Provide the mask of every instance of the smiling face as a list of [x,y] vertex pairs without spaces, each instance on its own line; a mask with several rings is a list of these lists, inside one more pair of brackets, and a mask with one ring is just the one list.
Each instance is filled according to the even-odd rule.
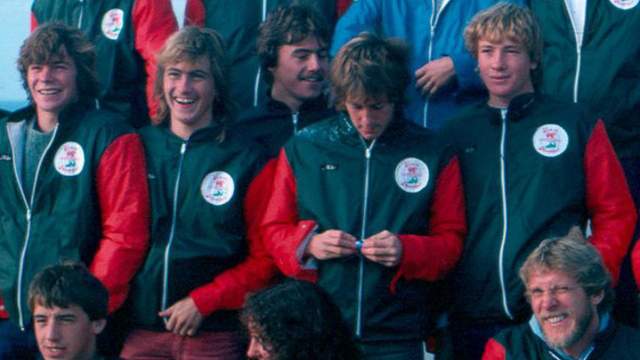
[[311,36],[295,44],[283,45],[278,49],[278,57],[276,66],[269,69],[273,76],[273,82],[271,94],[273,98],[286,104],[293,111],[297,111],[300,105],[305,101],[316,98],[321,95],[326,85],[328,66],[328,60],[327,47],[319,42],[316,38]]
[[39,118],[47,116],[53,116],[57,117],[62,110],[70,103],[76,101],[78,97],[77,84],[77,70],[74,62],[69,56],[63,46],[58,55],[52,57],[48,63],[42,64],[30,64],[27,69],[27,82],[29,90]]
[[534,92],[530,72],[537,67],[536,63],[531,62],[526,50],[522,45],[507,39],[500,42],[493,42],[483,39],[478,40],[477,55],[479,73],[489,93],[489,105],[495,107],[506,108],[514,97],[526,93]]
[[54,307],[50,308],[37,304],[34,309],[33,314],[34,330],[40,352],[45,360],[87,360],[93,358],[95,351],[95,337],[103,330],[106,323],[105,319],[91,321],[86,313],[78,306],[72,305],[67,308]]
[[345,107],[348,113],[352,123],[359,133],[362,138],[368,141],[374,140],[382,134],[392,120],[394,115],[395,105],[389,101],[385,95],[384,97],[376,99],[369,98],[362,100],[353,99],[348,96],[345,102]]
[[172,131],[180,137],[187,138],[196,130],[208,126],[212,121],[213,115],[212,110],[216,92],[213,77],[211,73],[209,60],[205,57],[200,57],[195,61],[183,61],[167,65],[163,75],[163,91],[166,102],[170,110],[170,126]]
[[603,298],[604,294],[588,295],[582,287],[578,284],[574,278],[563,272],[554,270],[543,270],[535,272],[530,276],[527,287],[527,292],[534,314],[540,325],[548,343],[554,347],[560,348],[570,353],[578,353],[590,343],[598,327],[598,318],[597,307]]

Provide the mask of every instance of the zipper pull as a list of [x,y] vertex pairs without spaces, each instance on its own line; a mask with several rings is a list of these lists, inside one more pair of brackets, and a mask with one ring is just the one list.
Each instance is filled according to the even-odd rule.
[[367,147],[365,150],[365,157],[368,159],[370,159],[371,155],[371,148]]
[[26,217],[27,221],[30,221],[31,219],[31,211],[29,208],[26,213]]
[[181,146],[180,153],[182,155],[186,152],[187,144],[185,141]]
[[292,120],[294,132],[295,135],[298,131],[298,128],[299,112],[296,112],[292,114]]

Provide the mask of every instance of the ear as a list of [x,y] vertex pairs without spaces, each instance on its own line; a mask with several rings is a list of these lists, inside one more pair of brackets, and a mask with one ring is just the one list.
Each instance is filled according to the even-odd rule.
[[107,320],[105,319],[99,319],[91,322],[93,333],[96,335],[100,334],[104,329],[106,326]]
[[597,294],[591,295],[590,298],[592,305],[593,305],[597,307],[603,300],[605,295],[605,291],[604,290],[600,290]]

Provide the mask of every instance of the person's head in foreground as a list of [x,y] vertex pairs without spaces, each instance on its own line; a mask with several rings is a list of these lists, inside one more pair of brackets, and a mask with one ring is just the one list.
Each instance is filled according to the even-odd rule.
[[293,111],[297,111],[301,104],[322,95],[325,88],[328,69],[328,44],[330,40],[330,29],[324,18],[312,7],[304,5],[281,6],[271,13],[260,27],[257,42],[257,50],[265,80],[271,88],[271,97],[286,104]]
[[248,298],[242,313],[242,320],[249,334],[250,342],[247,352],[248,358],[262,360],[315,360],[319,359],[336,360],[358,359],[359,355],[354,343],[342,320],[339,310],[319,287],[307,282],[290,280],[252,295]]
[[364,140],[373,141],[385,131],[394,118],[401,116],[405,90],[410,81],[410,76],[407,70],[407,63],[408,55],[407,48],[402,42],[392,39],[385,39],[370,33],[361,33],[346,44],[341,48],[332,63],[330,76],[337,109],[347,112],[352,123]]
[[28,296],[28,303],[33,315],[34,330],[39,349],[44,359],[85,360],[92,359],[96,353],[96,336],[102,332],[105,326],[108,308],[108,292],[99,280],[89,273],[83,264],[70,262],[48,267],[44,269],[36,275],[30,285]]
[[543,43],[540,29],[531,11],[524,7],[512,4],[499,3],[475,15],[464,31],[465,44],[469,52],[477,59],[479,74],[489,93],[489,106],[501,108],[506,108],[514,97],[534,91],[532,72],[537,69],[541,60]]
[[225,52],[221,36],[213,30],[204,28],[192,27],[185,27],[171,36],[167,41],[157,57],[157,75],[154,90],[154,95],[158,101],[158,112],[154,118],[155,123],[168,123],[172,131],[180,137],[188,137],[195,131],[215,123],[227,124],[230,120],[230,102],[228,82],[226,76]]
[[38,116],[52,116],[56,118],[66,106],[80,99],[96,98],[100,89],[95,69],[96,57],[93,46],[80,30],[58,23],[49,23],[37,27],[24,42],[20,49],[19,57],[17,62],[23,85],[29,96],[30,101],[35,108]]
[[529,256],[521,268],[520,277],[526,287],[526,295],[536,319],[548,344],[573,356],[578,356],[589,346],[597,333],[602,315],[609,312],[613,304],[613,292],[611,286],[611,279],[596,249],[584,239],[580,229],[574,227],[566,237],[544,240]]

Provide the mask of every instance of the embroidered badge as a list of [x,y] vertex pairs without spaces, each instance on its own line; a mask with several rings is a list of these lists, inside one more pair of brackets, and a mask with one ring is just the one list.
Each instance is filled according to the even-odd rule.
[[406,158],[399,162],[395,170],[395,179],[397,184],[403,191],[411,193],[417,193],[427,186],[429,179],[429,170],[426,164],[418,158]]
[[640,0],[610,0],[610,3],[616,7],[623,10],[628,10],[633,8],[637,6]]
[[546,124],[539,127],[533,135],[533,147],[538,153],[546,157],[555,157],[560,155],[567,149],[569,142],[569,138],[565,130],[557,124]]
[[57,172],[64,176],[76,176],[81,172],[84,166],[85,162],[84,152],[80,144],[73,142],[66,142],[60,146],[55,155],[54,160],[54,166]]
[[223,171],[215,171],[206,175],[201,184],[201,193],[204,199],[209,203],[216,206],[224,205],[231,199],[234,193],[235,187],[233,179],[229,174]]
[[102,19],[101,25],[101,29],[104,35],[109,39],[113,40],[117,40],[123,28],[124,20],[124,14],[123,10],[115,8],[110,10],[105,13]]

